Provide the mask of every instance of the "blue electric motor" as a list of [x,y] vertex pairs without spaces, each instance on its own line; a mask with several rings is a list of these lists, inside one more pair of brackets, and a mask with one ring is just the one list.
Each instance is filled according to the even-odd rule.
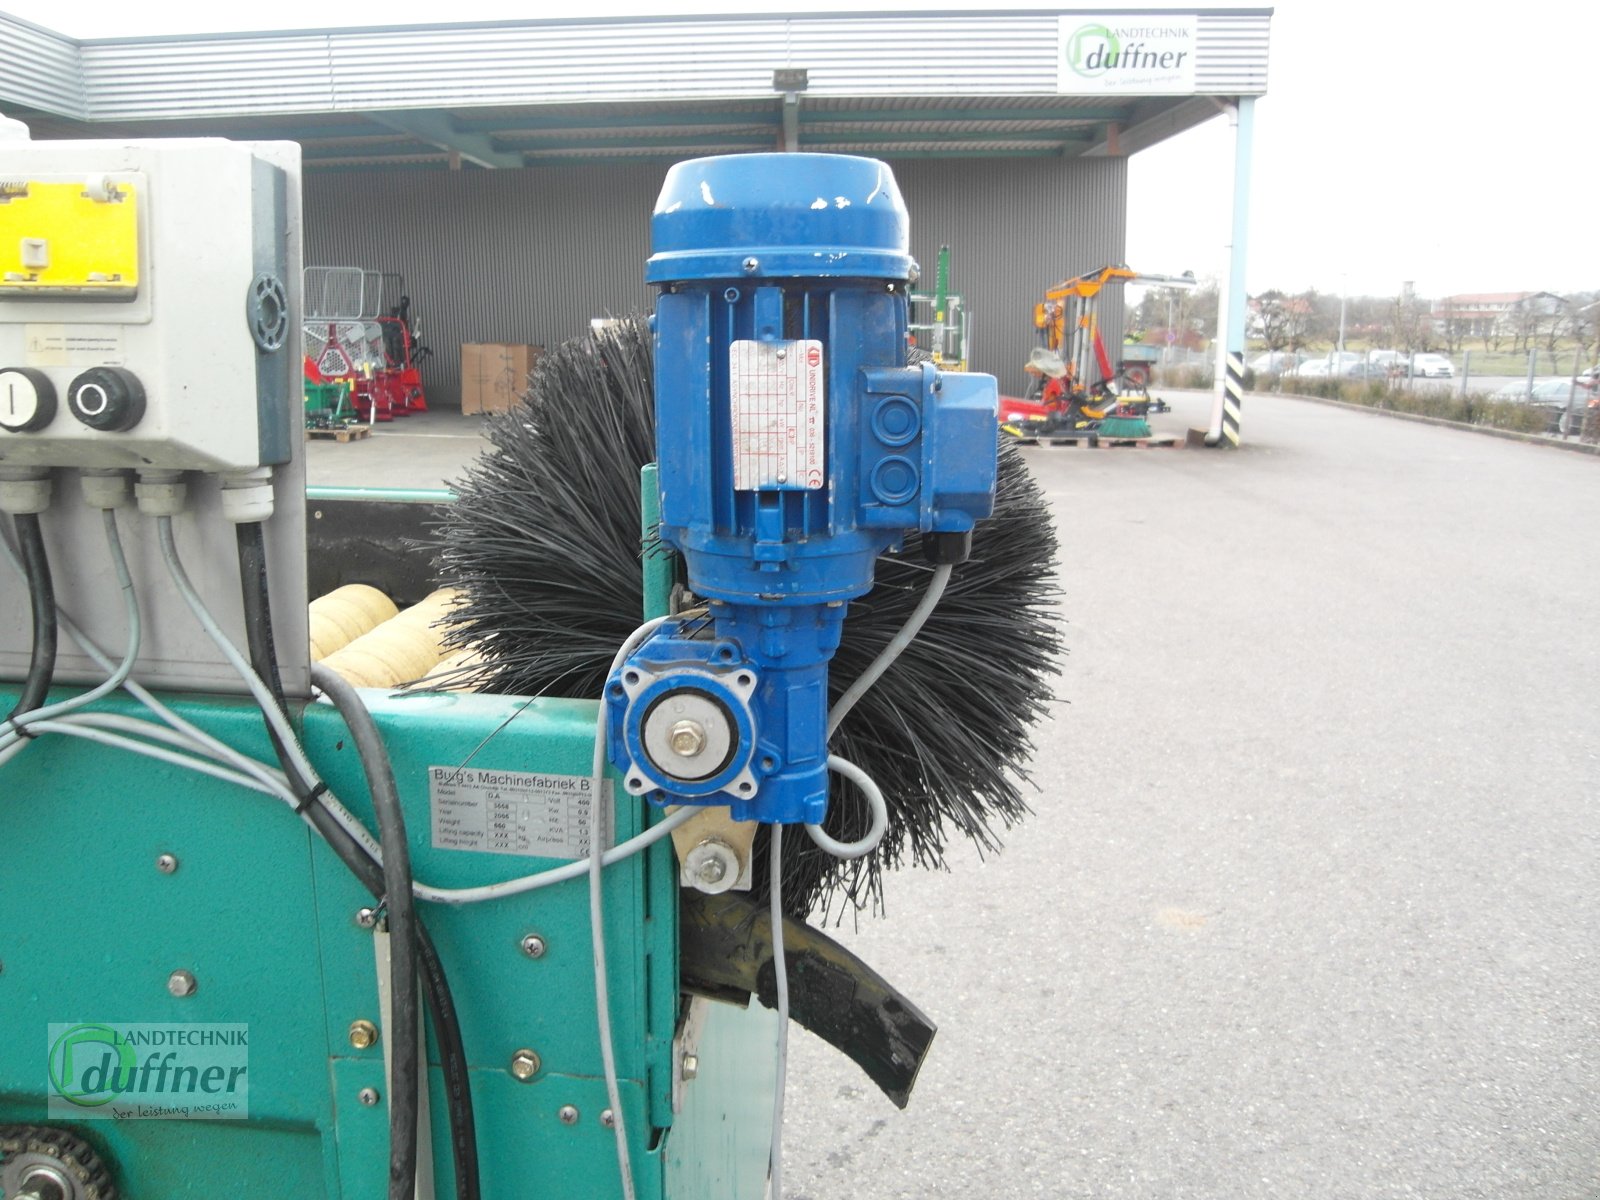
[[878,160],[835,155],[759,154],[689,160],[670,170],[654,211],[647,280],[661,289],[655,317],[655,367],[662,538],[685,557],[690,591],[708,603],[708,614],[669,620],[630,656],[607,684],[609,750],[630,791],[667,804],[729,804],[737,820],[820,823],[826,813],[828,670],[849,601],[870,590],[876,558],[916,529],[934,561],[964,560],[975,521],[991,513],[995,479],[996,381],[990,376],[905,366],[910,258],[907,212],[890,169]]

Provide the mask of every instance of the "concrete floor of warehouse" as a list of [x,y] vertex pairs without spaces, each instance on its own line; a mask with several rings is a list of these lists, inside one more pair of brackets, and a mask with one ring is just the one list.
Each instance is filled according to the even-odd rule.
[[[1262,395],[1246,401],[1242,451],[1056,449],[1026,452],[1059,522],[1069,649],[1056,716],[1037,736],[1035,814],[989,862],[966,853],[950,874],[911,871],[888,881],[888,916],[842,930],[847,943],[926,1009],[942,1028],[908,1111],[900,1113],[830,1049],[797,1030],[791,1067],[786,1161],[789,1200],[1006,1197],[1521,1197],[1564,1200],[1600,1196],[1600,844],[1592,814],[1599,785],[1600,559],[1591,525],[1600,509],[1600,463],[1590,457]],[[353,445],[312,445],[312,482],[432,486],[448,481],[480,445],[476,421],[435,413]],[[1168,428],[1205,423],[1206,397],[1178,395]]]

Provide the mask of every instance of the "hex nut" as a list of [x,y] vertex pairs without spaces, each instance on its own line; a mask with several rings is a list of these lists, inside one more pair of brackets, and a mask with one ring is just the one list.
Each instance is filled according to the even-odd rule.
[[167,983],[167,989],[174,998],[185,998],[193,995],[199,989],[196,977],[188,970],[180,969],[172,972],[169,976]]
[[539,1055],[531,1049],[523,1048],[514,1052],[509,1065],[510,1072],[518,1081],[526,1082],[533,1078],[540,1069],[541,1063]]
[[357,1019],[349,1025],[348,1036],[350,1045],[357,1049],[368,1049],[379,1041],[379,1030],[373,1022],[365,1019]]
[[697,1077],[699,1068],[698,1055],[691,1053],[685,1053],[681,1060],[681,1078],[685,1081],[692,1081]]

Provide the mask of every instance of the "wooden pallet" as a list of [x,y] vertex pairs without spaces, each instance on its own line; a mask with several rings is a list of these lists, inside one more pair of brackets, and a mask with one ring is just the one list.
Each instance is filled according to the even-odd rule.
[[1176,435],[1156,435],[1134,438],[1114,438],[1095,433],[1079,434],[1016,439],[1018,444],[1030,446],[1046,445],[1051,446],[1085,446],[1092,449],[1097,448],[1143,447],[1148,448],[1172,448],[1179,444]]
[[370,435],[372,427],[365,425],[350,425],[350,426],[327,428],[306,428],[305,432],[307,440],[332,440],[343,443],[364,439]]

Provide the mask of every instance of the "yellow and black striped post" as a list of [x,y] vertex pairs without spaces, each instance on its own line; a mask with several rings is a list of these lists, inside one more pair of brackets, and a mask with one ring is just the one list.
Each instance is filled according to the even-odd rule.
[[1223,399],[1221,433],[1229,447],[1238,448],[1240,440],[1240,419],[1244,386],[1244,375],[1245,367],[1242,355],[1230,351],[1226,357],[1226,370]]

